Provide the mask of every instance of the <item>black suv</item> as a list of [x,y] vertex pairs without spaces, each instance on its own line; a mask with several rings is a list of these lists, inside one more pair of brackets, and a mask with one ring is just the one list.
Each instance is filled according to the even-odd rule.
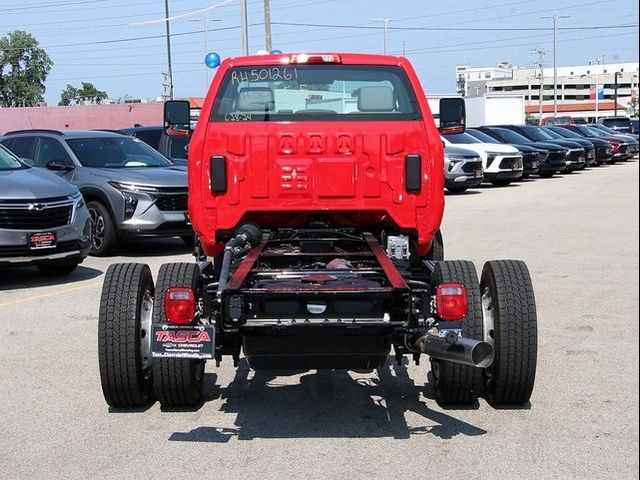
[[161,126],[145,126],[137,125],[131,128],[126,128],[119,130],[124,133],[139,139],[151,146],[164,156],[170,159],[178,166],[187,166],[187,149],[191,134],[189,130],[178,129],[176,128],[165,129]]

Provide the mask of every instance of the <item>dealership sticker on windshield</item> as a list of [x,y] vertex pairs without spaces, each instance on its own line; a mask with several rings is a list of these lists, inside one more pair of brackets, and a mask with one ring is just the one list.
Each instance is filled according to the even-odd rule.
[[215,346],[215,327],[207,325],[184,326],[161,324],[154,324],[152,327],[152,358],[180,358],[203,359],[213,359]]

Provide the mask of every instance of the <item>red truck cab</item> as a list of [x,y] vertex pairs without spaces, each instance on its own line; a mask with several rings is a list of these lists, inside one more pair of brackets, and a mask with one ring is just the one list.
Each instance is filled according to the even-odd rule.
[[363,54],[281,54],[226,59],[221,65],[211,85],[189,148],[189,215],[205,253],[213,257],[219,255],[225,242],[238,225],[249,222],[265,227],[303,225],[321,216],[337,226],[388,227],[411,236],[420,255],[427,254],[441,222],[444,207],[443,186],[443,147],[423,90],[413,68],[405,58]]

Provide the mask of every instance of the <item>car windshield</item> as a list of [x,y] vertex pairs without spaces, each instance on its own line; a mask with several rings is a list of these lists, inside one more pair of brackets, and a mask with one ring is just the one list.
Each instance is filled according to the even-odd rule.
[[460,133],[462,134],[457,134],[443,135],[445,139],[454,144],[477,144],[482,143],[481,141],[467,133]]
[[507,129],[497,128],[492,131],[495,131],[497,135],[501,137],[504,141],[517,144],[523,144],[530,143],[530,140],[523,136],[517,133]]
[[163,167],[172,166],[171,162],[144,142],[135,138],[123,136],[103,137],[68,139],[67,143],[83,166],[97,168],[130,168]]
[[575,126],[577,127],[573,127],[575,132],[576,131],[584,137],[593,138],[600,136],[591,131],[591,129],[585,126]]
[[543,132],[551,138],[549,139],[561,139],[565,138],[561,136],[561,135],[550,129],[544,128],[546,129],[542,129]]
[[7,150],[4,146],[0,145],[0,171],[15,170],[22,169],[27,167],[22,163],[11,153]]
[[608,134],[596,128],[592,127],[583,127],[586,129],[590,132],[593,136],[598,137],[608,136]]
[[524,131],[529,138],[536,141],[544,141],[554,139],[540,128],[536,127],[524,127]]
[[567,138],[581,138],[583,137],[579,134],[575,132],[570,129],[558,127],[559,128],[553,129],[552,130],[553,132],[562,137]]
[[500,144],[500,142],[492,137],[480,131],[474,130],[470,130],[470,129],[465,132],[482,142],[485,143]]
[[626,128],[630,128],[631,124],[630,120],[627,118],[610,118],[606,119],[601,120],[605,126],[610,127]]
[[595,128],[604,132],[611,134],[617,134],[619,133],[606,126],[601,124],[597,124],[599,125],[593,125],[592,129],[593,128]]
[[421,118],[419,106],[406,74],[400,67],[390,66],[330,65],[280,65],[231,68],[226,74],[209,120],[216,122],[289,121],[339,121],[394,120],[417,120]]

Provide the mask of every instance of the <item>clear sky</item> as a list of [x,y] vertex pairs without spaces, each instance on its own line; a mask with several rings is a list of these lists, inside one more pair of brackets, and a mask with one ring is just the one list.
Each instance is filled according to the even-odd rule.
[[[638,61],[638,0],[504,0],[443,2],[428,0],[271,0],[274,47],[285,52],[304,51],[353,51],[379,53],[383,51],[383,32],[377,18],[390,17],[389,53],[401,54],[404,50],[415,66],[427,91],[434,93],[455,92],[455,65],[489,66],[506,59],[519,66],[531,66],[537,58],[530,51],[539,48],[547,49],[547,63],[552,62],[551,21],[539,17],[551,15],[570,15],[558,21],[559,27],[572,29],[558,31],[558,66],[580,64],[604,56],[606,62]],[[0,0],[0,37],[15,29],[23,29],[33,34],[55,63],[47,82],[46,100],[56,104],[66,83],[78,85],[83,81],[91,82],[114,98],[126,96],[153,98],[162,94],[163,72],[167,71],[165,24],[152,21],[164,18],[164,0]],[[203,60],[206,51],[215,51],[223,57],[240,55],[240,0],[233,0],[227,4],[200,14],[179,18],[171,22],[175,92],[176,97],[203,96],[207,77]],[[250,53],[264,47],[263,0],[249,0]],[[224,0],[169,0],[171,16],[179,16],[217,4]],[[205,50],[203,22],[190,19],[218,19],[209,23],[208,45]],[[599,26],[613,26],[617,28],[593,29]],[[618,27],[624,25],[637,25],[631,28]]]

